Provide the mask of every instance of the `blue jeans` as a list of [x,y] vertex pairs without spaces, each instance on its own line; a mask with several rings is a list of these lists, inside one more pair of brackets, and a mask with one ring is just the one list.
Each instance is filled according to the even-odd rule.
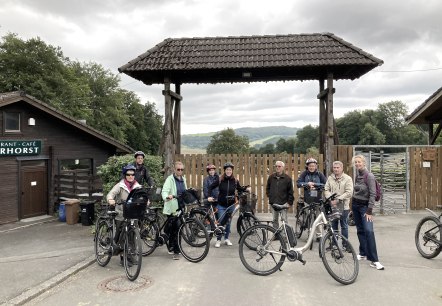
[[379,262],[378,258],[375,238],[374,231],[373,222],[367,222],[365,214],[369,206],[362,204],[361,206],[359,203],[358,205],[354,198],[353,201],[352,208],[354,220],[357,228],[357,234],[360,245],[359,248],[359,254],[362,256],[366,256],[368,260],[375,262]]
[[341,227],[341,232],[344,237],[348,239],[348,220],[349,210],[343,210],[343,212],[341,218],[338,220],[334,220],[332,223],[332,227],[334,231],[338,231],[338,227],[339,223]]
[[[235,206],[233,205],[226,207],[219,205],[217,205],[218,212],[217,213],[218,222],[223,223],[223,219],[227,217],[227,214],[231,213],[225,225],[225,233],[224,238],[227,239],[228,239],[230,234],[231,220],[231,214],[233,213]],[[221,237],[217,237],[219,241],[220,239],[221,241]]]

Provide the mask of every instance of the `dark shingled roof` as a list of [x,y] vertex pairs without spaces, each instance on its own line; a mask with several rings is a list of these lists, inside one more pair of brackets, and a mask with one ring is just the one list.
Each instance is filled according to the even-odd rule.
[[210,83],[303,80],[326,79],[328,73],[332,71],[334,79],[356,79],[376,67],[382,65],[383,61],[338,37],[331,33],[313,34],[219,37],[166,39],[157,45],[120,68],[119,71],[147,84],[164,84],[164,77],[169,77],[172,83]]
[[417,124],[440,123],[442,120],[442,86],[428,98],[409,115],[405,119],[407,124]]
[[4,106],[23,101],[75,127],[113,146],[117,148],[117,152],[126,153],[130,153],[134,151],[131,147],[126,145],[111,137],[85,124],[80,122],[74,118],[63,113],[51,106],[41,101],[34,97],[27,94],[22,91],[13,91],[15,92],[0,93],[0,108]]

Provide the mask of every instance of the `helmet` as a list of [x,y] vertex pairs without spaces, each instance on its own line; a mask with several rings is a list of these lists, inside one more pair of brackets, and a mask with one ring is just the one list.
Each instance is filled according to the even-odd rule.
[[209,164],[208,166],[207,164],[206,171],[209,172],[209,170],[214,169],[216,169],[216,166],[212,164]]
[[135,172],[136,171],[136,167],[132,164],[127,164],[129,165],[124,166],[122,170],[122,174],[125,175],[127,171],[132,170]]
[[312,158],[308,158],[305,163],[307,167],[310,163],[315,163],[317,165],[318,163],[316,159]]
[[144,152],[140,151],[138,151],[134,153],[134,158],[138,158],[136,157],[140,155],[144,158],[145,156]]
[[234,169],[234,165],[232,163],[228,162],[226,162],[223,167],[224,170],[226,170],[226,168],[230,168],[228,167],[232,168],[232,171]]

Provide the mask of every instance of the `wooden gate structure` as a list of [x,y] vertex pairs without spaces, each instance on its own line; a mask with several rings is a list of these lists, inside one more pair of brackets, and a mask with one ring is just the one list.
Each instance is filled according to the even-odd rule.
[[[334,80],[344,79],[355,80],[384,62],[332,33],[314,34],[266,35],[259,36],[215,37],[166,39],[160,43],[121,67],[118,70],[148,85],[157,84],[164,84],[165,108],[165,120],[160,154],[165,159],[165,175],[171,174],[174,155],[180,153],[181,108],[183,100],[181,85],[186,83],[203,84],[318,80],[319,84],[319,91],[316,98],[319,102],[320,153],[324,154],[327,168],[331,169],[332,155],[332,146],[338,142],[333,113]],[[171,84],[175,84],[175,92],[171,90]],[[219,103],[216,101],[208,101],[208,103]]]

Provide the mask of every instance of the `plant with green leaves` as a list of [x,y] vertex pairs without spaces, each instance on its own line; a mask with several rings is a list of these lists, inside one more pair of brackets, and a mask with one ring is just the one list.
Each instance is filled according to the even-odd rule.
[[[117,182],[121,180],[122,176],[122,168],[128,164],[134,162],[134,158],[132,154],[120,156],[111,156],[106,163],[98,167],[98,171],[97,172],[101,179],[103,183],[103,192],[104,196],[108,193]],[[162,167],[162,160],[160,156],[146,155],[144,161],[144,163],[148,170],[150,174],[153,178],[156,186],[160,187],[163,183],[163,174],[161,173]]]

